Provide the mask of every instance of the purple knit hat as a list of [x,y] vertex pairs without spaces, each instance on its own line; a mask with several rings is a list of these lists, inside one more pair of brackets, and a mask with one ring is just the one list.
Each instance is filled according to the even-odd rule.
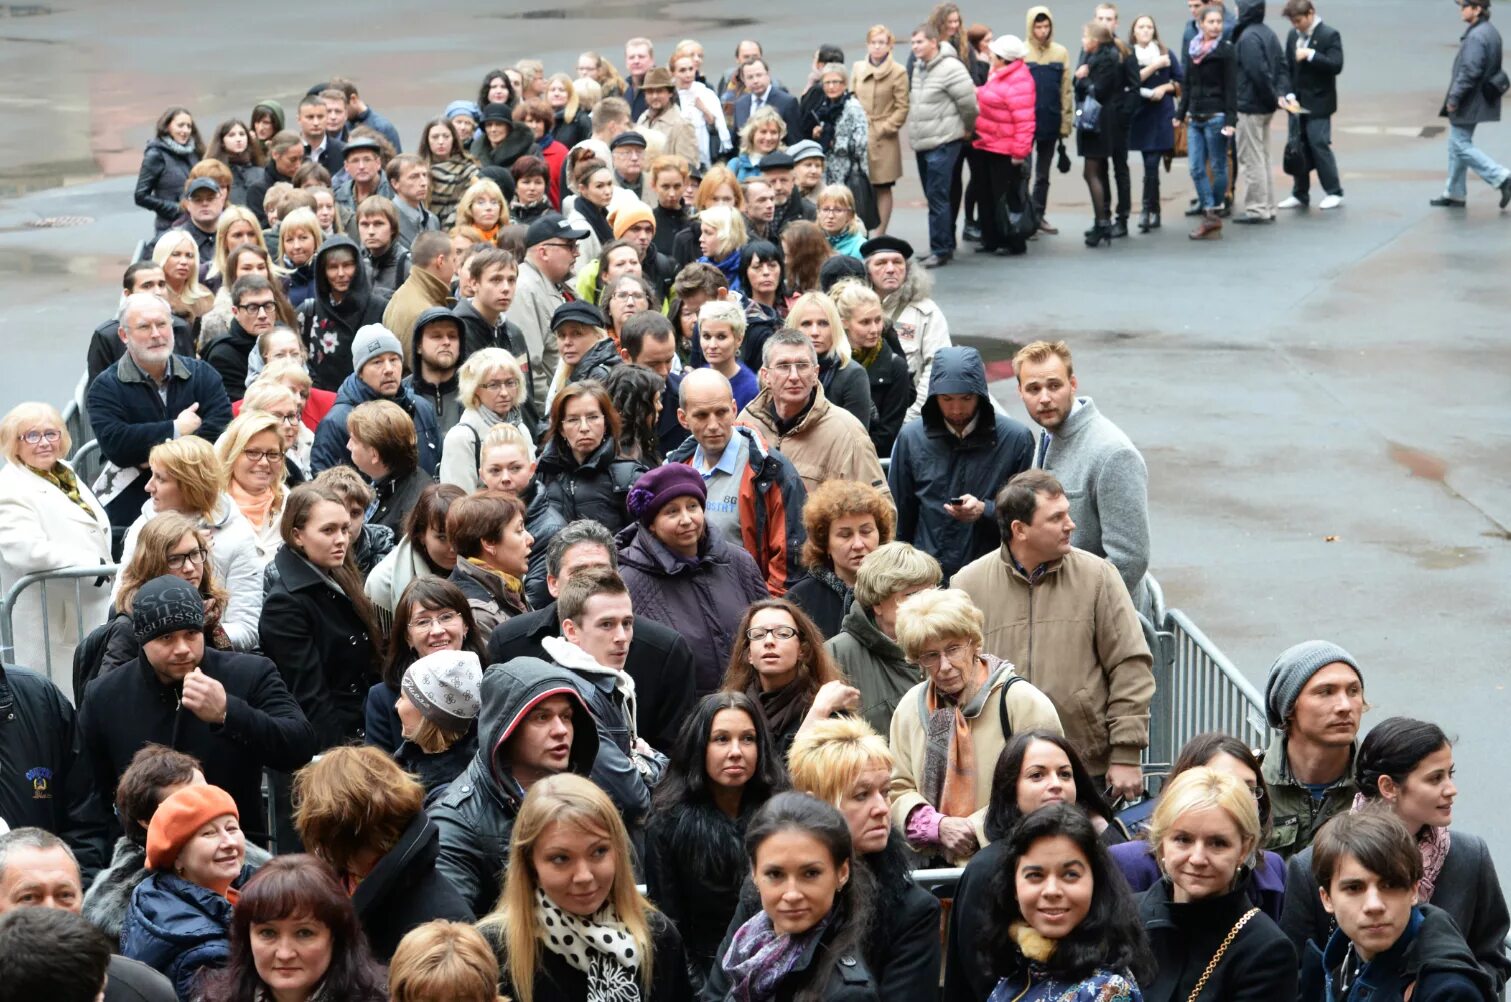
[[627,498],[627,509],[642,525],[648,527],[662,507],[675,498],[694,495],[702,504],[706,502],[707,491],[702,475],[690,465],[679,463],[669,463],[646,472],[636,481]]

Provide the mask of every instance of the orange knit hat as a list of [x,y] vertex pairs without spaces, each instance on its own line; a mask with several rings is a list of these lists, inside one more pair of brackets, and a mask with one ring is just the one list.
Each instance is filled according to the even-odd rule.
[[650,222],[655,229],[655,219],[649,207],[640,199],[626,200],[624,205],[610,215],[609,219],[615,238],[620,239],[634,225],[640,222]]
[[224,790],[212,785],[197,785],[180,789],[161,802],[151,819],[148,828],[146,858],[148,868],[155,871],[171,870],[184,846],[203,826],[216,818],[229,814],[239,819],[239,811],[233,798]]

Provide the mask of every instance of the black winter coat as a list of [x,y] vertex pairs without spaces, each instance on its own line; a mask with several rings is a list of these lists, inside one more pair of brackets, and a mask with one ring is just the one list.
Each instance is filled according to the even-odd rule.
[[638,460],[616,457],[616,444],[607,435],[598,448],[579,465],[570,448],[553,437],[540,454],[536,476],[547,502],[568,522],[583,518],[594,519],[616,534],[630,522],[626,507],[626,495],[640,475],[647,471],[646,465]]
[[134,194],[135,204],[155,213],[155,233],[160,234],[169,229],[180,214],[183,189],[189,174],[199,157],[193,153],[183,154],[172,150],[161,137],[155,137],[146,144]]
[[1122,60],[1116,47],[1110,45],[1098,49],[1084,61],[1089,70],[1085,77],[1076,79],[1073,85],[1078,109],[1083,107],[1087,96],[1093,96],[1102,106],[1097,132],[1091,132],[1080,128],[1076,128],[1077,150],[1080,156],[1088,158],[1106,158],[1115,150],[1118,135],[1127,128],[1122,105],[1125,75]]
[[1278,37],[1263,21],[1265,13],[1265,0],[1239,0],[1237,24],[1232,37],[1237,63],[1237,85],[1236,108],[1242,114],[1265,114],[1276,111],[1279,99],[1291,91],[1290,72]]
[[202,359],[219,373],[228,399],[235,403],[245,395],[250,353],[257,347],[257,338],[246,331],[234,316],[226,334],[210,342],[202,353]]
[[905,420],[907,412],[916,398],[917,388],[912,379],[905,360],[884,338],[881,342],[879,356],[866,368],[874,415],[868,430],[873,444],[879,456],[890,456],[893,446]]
[[402,533],[409,514],[425,488],[435,482],[422,467],[416,467],[403,476],[390,476],[381,478],[372,485],[377,506],[367,520],[372,524],[389,527],[396,535]]
[[381,256],[373,257],[365,246],[362,250],[362,261],[371,273],[371,282],[374,292],[387,298],[391,298],[393,294],[408,278],[412,269],[412,258],[409,250],[400,245],[396,237]]
[[345,235],[338,234],[327,239],[315,255],[313,268],[315,295],[297,306],[304,321],[302,334],[308,355],[308,368],[315,388],[336,392],[347,377],[353,375],[352,345],[359,329],[369,324],[380,324],[389,298],[373,288],[372,278],[367,269],[359,266],[341,303],[333,303],[326,273],[326,257],[333,249],[344,248],[361,261],[361,247]]
[[307,763],[317,750],[314,731],[268,658],[251,654],[224,652],[206,648],[199,670],[226,687],[227,713],[223,724],[208,724],[180,705],[181,687],[163,686],[146,660],[140,657],[94,680],[85,691],[80,711],[81,738],[93,771],[96,790],[103,804],[113,804],[117,783],[138,750],[147,742],[162,744],[198,758],[207,781],[226,790],[237,803],[246,837],[263,846],[267,841],[261,787],[263,767],[290,773]]
[[1185,58],[1185,82],[1176,116],[1183,119],[1188,116],[1203,120],[1219,114],[1225,115],[1225,125],[1236,127],[1237,101],[1237,64],[1236,51],[1230,41],[1222,38],[1200,64],[1194,63],[1188,52]]
[[[478,747],[476,722],[474,721],[465,734],[444,751],[432,754],[423,752],[418,746],[407,740],[401,739],[399,746],[392,754],[396,762],[421,782],[425,789],[427,802],[461,774],[475,755]],[[371,727],[372,715],[367,718]]]
[[[854,953],[848,953],[839,959],[821,997],[823,1002],[878,1002],[885,997],[891,1002],[930,998],[929,994],[913,996],[883,996],[879,979],[873,975],[865,958]],[[811,942],[790,972],[779,980],[771,1002],[792,1002],[811,985],[815,958],[821,950],[828,954],[828,946],[838,930],[838,923],[833,923],[820,938]],[[717,952],[720,959],[727,953],[735,931],[760,908],[753,886],[747,882],[741,896],[740,906]],[[720,962],[715,962],[702,993],[703,1002],[735,1002],[729,979]]]
[[363,706],[367,691],[378,678],[375,655],[369,643],[367,628],[349,598],[291,547],[280,548],[273,560],[279,576],[266,593],[258,631],[265,653],[273,660],[288,687],[314,729],[317,751],[361,740],[364,719]]
[[243,163],[232,163],[228,164],[232,172],[233,180],[228,200],[228,205],[247,206],[250,189],[262,179],[266,168],[249,162]]
[[[637,721],[639,735],[659,751],[670,751],[683,724],[691,714],[695,702],[693,654],[686,641],[678,631],[647,618],[638,618],[624,668],[635,681],[637,696]],[[543,638],[560,636],[556,606],[553,601],[539,609],[514,617],[495,628],[487,643],[488,663],[497,665],[521,657],[551,659],[542,646]]]
[[[92,332],[86,358],[87,384],[91,384],[106,369],[114,365],[126,352],[125,344],[120,338],[118,321],[113,318],[102,323]],[[189,323],[175,314],[172,319],[174,336],[174,353],[192,358],[196,355],[195,335]]]
[[[1406,929],[1394,945],[1363,964],[1342,931],[1334,931],[1319,963],[1308,965],[1299,996],[1303,1002],[1402,1002],[1409,995],[1411,1002],[1491,1002],[1498,998],[1491,976],[1478,965],[1450,916],[1429,904],[1414,907]],[[1307,950],[1315,955],[1318,948],[1309,943]],[[1349,983],[1346,991],[1341,987],[1344,980]]]
[[[5,663],[0,666],[0,767],[0,816],[11,828],[38,827],[62,837],[78,858],[85,886],[108,861],[116,827],[103,804],[92,799],[94,788],[89,759],[82,749],[82,732],[76,725],[75,711],[61,691],[50,680],[26,668]],[[102,803],[114,804],[114,787],[110,798]]]
[[814,622],[827,641],[840,633],[844,616],[853,598],[853,593],[827,567],[813,570],[790,589],[786,597],[799,606]]
[[[638,996],[641,1002],[694,1002],[696,997],[686,976],[683,944],[677,928],[664,916],[653,912],[649,917],[652,937],[652,979],[648,991],[642,988]],[[538,950],[533,992],[534,1002],[581,1002],[589,997],[587,976],[571,966],[566,960],[542,947]],[[517,998],[518,994],[509,977],[507,953],[494,929],[485,929],[484,934],[494,949],[500,968],[500,992],[503,997]]]
[[[264,204],[267,191],[275,184],[281,182],[292,183],[292,178],[281,175],[270,160],[262,169],[262,175],[248,182],[246,206],[256,215],[262,227],[267,227],[269,223]],[[276,251],[276,242],[269,244],[270,249]]]
[[399,942],[407,932],[427,922],[438,919],[469,923],[476,917],[464,899],[436,868],[439,846],[439,829],[423,811],[414,817],[393,848],[381,858],[352,894],[352,902],[373,954],[378,961],[387,964]]
[[[1152,981],[1139,984],[1146,1002],[1186,1002],[1216,950],[1243,915],[1254,907],[1243,886],[1217,897],[1180,904],[1173,902],[1171,885],[1163,879],[1139,896],[1139,910],[1156,963],[1157,973]],[[1296,998],[1298,965],[1294,948],[1275,922],[1261,911],[1253,916],[1235,937],[1196,1001],[1201,1002],[1264,1002]]]
[[828,359],[820,358],[820,381],[823,385],[826,398],[835,406],[847,410],[869,430],[875,412],[871,398],[869,377],[866,369],[853,359],[844,365],[839,365],[837,355],[831,354]]

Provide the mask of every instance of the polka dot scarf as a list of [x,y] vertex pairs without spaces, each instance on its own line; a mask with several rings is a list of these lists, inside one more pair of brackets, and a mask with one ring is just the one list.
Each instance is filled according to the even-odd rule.
[[587,976],[588,990],[585,1002],[639,1002],[641,995],[638,978],[639,948],[627,929],[618,919],[610,902],[589,919],[570,914],[553,904],[541,889],[536,890],[536,928],[540,941],[546,949],[566,960],[569,965]]

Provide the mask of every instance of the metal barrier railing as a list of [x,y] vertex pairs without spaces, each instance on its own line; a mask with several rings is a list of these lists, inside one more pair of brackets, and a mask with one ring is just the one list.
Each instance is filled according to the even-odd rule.
[[[17,602],[27,588],[36,586],[40,589],[41,643],[44,665],[26,665],[42,672],[57,685],[52,660],[51,644],[53,625],[48,593],[48,581],[73,581],[74,600],[73,610],[77,636],[81,640],[101,623],[84,623],[83,613],[82,588],[95,579],[115,577],[119,570],[118,564],[62,568],[25,575],[10,584],[0,601],[0,661],[14,664],[15,644],[14,614]],[[69,684],[60,686],[66,691],[71,690],[71,663],[62,669],[69,674]]]
[[1191,738],[1206,731],[1220,731],[1239,738],[1252,747],[1267,748],[1271,737],[1261,694],[1181,609],[1170,609],[1165,616],[1163,641],[1169,646],[1162,660],[1166,667],[1163,689],[1165,706],[1161,708],[1161,742],[1174,753]]
[[92,485],[104,467],[105,463],[98,439],[91,439],[75,449],[68,461],[80,481],[87,485]]
[[83,444],[91,441],[93,437],[87,409],[86,397],[88,381],[88,374],[81,375],[76,385],[71,399],[61,412],[66,430],[73,445],[75,454],[82,449]]

